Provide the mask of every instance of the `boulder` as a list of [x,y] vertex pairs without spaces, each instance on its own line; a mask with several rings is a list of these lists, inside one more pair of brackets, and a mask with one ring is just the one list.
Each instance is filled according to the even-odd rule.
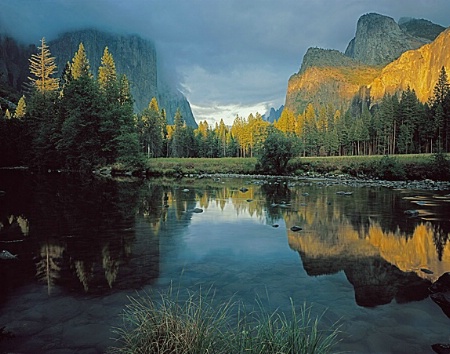
[[438,344],[434,344],[431,346],[434,352],[440,354],[450,354],[450,344],[446,344],[436,343]]
[[450,292],[450,272],[445,272],[447,273],[442,274],[430,287],[429,289],[431,293],[435,293]]
[[430,297],[435,303],[439,305],[444,313],[450,318],[450,272],[446,272],[439,277],[429,288],[430,293],[431,293]]
[[438,292],[440,293],[435,293],[430,295],[430,297],[435,303],[439,305],[444,313],[450,318],[450,292]]

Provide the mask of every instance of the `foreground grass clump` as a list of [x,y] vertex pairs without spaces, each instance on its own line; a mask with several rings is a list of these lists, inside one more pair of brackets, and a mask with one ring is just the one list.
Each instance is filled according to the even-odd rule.
[[312,318],[311,309],[304,304],[298,312],[291,300],[291,314],[290,318],[280,311],[267,312],[261,302],[257,301],[257,309],[247,312],[243,303],[230,301],[218,304],[211,290],[192,292],[188,291],[183,295],[179,292],[174,293],[171,289],[154,298],[149,295],[132,298],[124,311],[124,320],[123,327],[114,329],[120,346],[109,349],[111,353],[128,354],[153,353],[166,354],[171,353],[175,354],[230,353],[270,354],[277,353],[329,353],[338,341],[339,328],[335,323],[326,330],[319,330],[321,317]]

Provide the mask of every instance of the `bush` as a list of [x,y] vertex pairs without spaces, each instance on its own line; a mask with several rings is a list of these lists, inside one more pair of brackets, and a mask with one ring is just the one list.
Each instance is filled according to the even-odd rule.
[[387,180],[404,180],[406,177],[405,171],[402,165],[398,162],[396,158],[385,155],[381,159],[378,163],[376,174],[379,178]]
[[287,166],[290,159],[295,156],[296,152],[294,139],[273,127],[272,127],[268,129],[268,135],[259,153],[259,157],[255,169],[271,174],[274,172],[279,175],[287,174]]
[[432,176],[430,176],[431,179],[436,180],[449,180],[450,178],[450,162],[447,158],[446,154],[442,152],[439,152],[434,154],[432,158],[431,165]]
[[217,305],[211,289],[205,292],[173,292],[171,287],[166,293],[160,293],[156,300],[150,295],[130,299],[130,304],[125,307],[123,328],[113,329],[118,336],[119,347],[109,348],[109,353],[127,354],[152,353],[166,354],[189,353],[195,354],[210,353],[257,354],[288,353],[329,353],[338,340],[339,328],[335,323],[325,331],[319,329],[320,317],[312,319],[310,308],[303,305],[298,313],[291,299],[291,318],[278,311],[268,313],[259,300],[257,311],[246,312],[245,307],[240,303],[231,301]]

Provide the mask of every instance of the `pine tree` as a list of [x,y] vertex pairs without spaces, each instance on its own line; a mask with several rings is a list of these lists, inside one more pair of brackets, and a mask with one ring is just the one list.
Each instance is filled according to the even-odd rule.
[[119,95],[119,88],[117,78],[116,68],[114,60],[112,54],[109,52],[108,47],[105,47],[103,55],[101,59],[101,65],[98,71],[98,82],[101,89],[107,96],[113,96],[111,97],[106,97],[109,99],[116,99],[119,97],[113,97]]
[[159,113],[159,108],[158,103],[156,97],[153,97],[150,102],[149,107],[149,109],[154,111],[155,112]]
[[449,151],[450,147],[450,85],[449,85],[445,67],[442,67],[436,84],[433,91],[433,97],[431,97],[429,101],[431,110],[434,118],[434,125],[436,129],[436,138],[439,144],[438,149],[445,149],[445,151]]
[[61,118],[62,122],[61,131],[61,135],[57,146],[65,160],[67,168],[85,170],[90,169],[95,165],[105,162],[102,149],[101,122],[106,112],[105,101],[102,96],[98,86],[89,70],[89,63],[82,43],[80,43],[79,48],[72,60],[71,69],[73,79],[65,86],[64,93],[61,99]]
[[132,107],[133,101],[131,95],[131,93],[129,81],[126,75],[124,74],[120,77],[119,84],[119,101],[121,105],[131,105]]
[[148,158],[153,157],[158,157],[162,155],[163,148],[164,130],[162,114],[159,112],[157,100],[154,96],[148,106],[140,115],[138,122],[141,144],[144,148]]
[[89,61],[87,57],[83,43],[79,43],[79,47],[72,60],[71,69],[71,73],[74,80],[78,79],[83,76],[87,76],[92,77],[92,75],[90,72],[90,68]]
[[106,46],[101,60],[101,64],[98,70],[98,75],[97,82],[103,99],[102,112],[102,118],[100,122],[100,133],[102,155],[108,164],[114,162],[118,155],[117,137],[123,132],[122,128],[126,121],[128,121],[125,115],[129,114],[121,103],[120,94],[120,83],[118,82],[115,64],[113,57]]
[[23,95],[19,100],[15,112],[15,118],[19,118],[19,119],[24,117],[26,113],[26,103],[25,98]]
[[183,142],[184,144],[183,137],[183,131],[184,121],[181,112],[178,107],[174,119],[174,129],[172,139],[172,156],[175,157],[183,157]]
[[45,42],[45,38],[41,38],[41,46],[38,47],[39,51],[38,54],[32,54],[29,60],[30,64],[30,73],[34,76],[30,76],[29,79],[35,88],[42,93],[56,91],[59,87],[58,79],[50,77],[55,74],[57,70],[57,67],[55,63],[55,58],[51,56],[49,48]]

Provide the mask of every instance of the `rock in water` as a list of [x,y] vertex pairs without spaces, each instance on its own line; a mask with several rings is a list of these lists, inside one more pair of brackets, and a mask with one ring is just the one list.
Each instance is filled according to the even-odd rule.
[[419,212],[416,210],[408,210],[404,211],[404,214],[411,217],[414,217],[419,215]]
[[442,310],[450,319],[450,292],[440,292],[438,293],[434,293],[430,295],[430,297]]
[[296,232],[303,230],[302,229],[301,227],[297,226],[293,225],[295,226],[293,226],[289,229],[291,229],[291,231]]
[[0,254],[0,260],[8,260],[17,259],[17,256],[10,253],[9,251],[3,250]]
[[429,289],[431,293],[446,292],[450,292],[450,272],[445,272],[447,273],[442,274],[430,287]]
[[450,354],[450,344],[444,344],[436,343],[438,344],[434,344],[430,347],[432,347],[433,351],[439,354]]

